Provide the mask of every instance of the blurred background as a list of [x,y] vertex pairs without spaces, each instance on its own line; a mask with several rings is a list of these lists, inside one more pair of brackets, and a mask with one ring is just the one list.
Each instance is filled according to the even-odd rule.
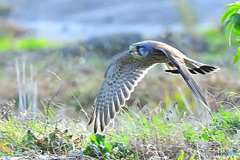
[[[42,110],[48,105],[58,114],[64,115],[75,118],[81,117],[81,105],[87,113],[91,113],[93,104],[101,85],[105,71],[114,55],[128,49],[130,44],[147,39],[158,40],[169,44],[177,48],[190,57],[204,63],[215,65],[221,68],[218,72],[205,76],[194,76],[205,91],[213,110],[216,110],[223,100],[232,101],[226,93],[240,91],[240,81],[237,80],[239,73],[237,65],[232,65],[232,58],[237,48],[233,46],[230,48],[224,34],[224,30],[220,25],[221,16],[226,11],[222,7],[234,1],[228,0],[215,1],[189,0],[151,0],[126,1],[118,0],[111,1],[103,0],[55,0],[38,2],[30,0],[0,0],[0,100],[2,108],[6,103],[13,103],[12,107],[17,111],[28,109],[33,111]],[[180,109],[184,109],[188,104],[194,112],[199,104],[193,97],[190,91],[180,76],[165,74],[160,65],[153,69],[139,85],[127,103],[130,108],[140,108],[146,105],[154,107],[160,103],[164,109],[172,106],[177,102]],[[187,102],[182,101],[185,97]]]

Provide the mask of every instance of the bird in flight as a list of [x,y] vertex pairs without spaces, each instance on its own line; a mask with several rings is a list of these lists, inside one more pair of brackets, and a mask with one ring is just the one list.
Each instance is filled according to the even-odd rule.
[[94,124],[94,133],[97,133],[100,127],[100,131],[103,132],[110,122],[125,104],[126,100],[130,99],[130,96],[134,89],[151,68],[153,68],[156,64],[161,63],[165,64],[167,66],[165,72],[176,74],[180,73],[184,80],[187,84],[196,98],[207,108],[207,102],[203,95],[203,93],[201,89],[197,83],[190,74],[197,74],[199,73],[204,75],[213,71],[218,68],[213,66],[204,64],[189,58],[182,53],[177,49],[167,44],[161,42],[155,41],[147,40],[130,45],[129,50],[123,52],[118,54],[114,57],[105,74],[103,83],[100,90],[98,97],[95,104],[95,107],[89,122],[89,125]]

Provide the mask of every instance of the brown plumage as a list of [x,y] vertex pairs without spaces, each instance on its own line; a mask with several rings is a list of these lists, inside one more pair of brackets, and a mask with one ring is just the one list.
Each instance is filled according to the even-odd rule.
[[125,104],[125,101],[129,99],[131,94],[134,90],[137,85],[152,67],[159,63],[164,63],[166,67],[165,71],[171,73],[177,74],[180,73],[187,84],[192,91],[195,97],[207,108],[207,102],[204,97],[201,89],[191,75],[191,73],[194,74],[200,73],[201,74],[206,74],[211,72],[217,69],[216,67],[198,62],[187,57],[177,49],[171,46],[161,42],[147,40],[130,45],[130,50],[124,52],[116,55],[113,59],[105,74],[105,77],[96,102],[95,107],[88,125],[94,124],[94,133],[97,133],[100,126],[101,132],[103,132],[105,128]]

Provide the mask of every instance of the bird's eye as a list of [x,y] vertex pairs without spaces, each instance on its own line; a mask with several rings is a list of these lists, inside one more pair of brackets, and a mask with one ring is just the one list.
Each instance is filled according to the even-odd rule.
[[137,49],[137,53],[141,56],[145,56],[146,53],[143,47],[141,46],[137,46],[136,49]]

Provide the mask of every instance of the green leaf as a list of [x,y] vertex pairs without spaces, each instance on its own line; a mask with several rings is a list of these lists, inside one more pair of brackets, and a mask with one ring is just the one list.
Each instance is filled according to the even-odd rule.
[[210,139],[208,135],[205,133],[204,135],[203,133],[201,137],[206,141],[208,141]]
[[231,16],[229,20],[230,21],[234,23],[240,24],[240,14],[238,13],[236,13],[232,15]]
[[99,144],[104,144],[105,142],[105,135],[97,134],[95,136],[96,140],[98,143]]
[[134,158],[134,154],[132,154],[128,157],[133,158]]
[[233,29],[233,33],[238,36],[240,36],[240,24],[236,23],[235,24]]
[[31,126],[31,122],[27,122],[27,125],[30,126]]
[[234,13],[238,13],[237,12],[239,8],[239,7],[234,6],[234,7],[229,8],[222,16],[221,20],[221,24],[223,24],[223,22],[224,22],[226,18],[230,18]]
[[236,7],[235,6],[240,8],[240,3],[238,2],[234,3],[231,3],[225,6],[224,8],[232,7]]
[[229,20],[226,25],[225,33],[227,40],[228,38],[229,45],[231,45],[231,35],[234,25],[234,23]]
[[105,144],[106,147],[109,153],[110,152],[111,154],[112,151],[110,143],[109,142]]
[[236,39],[236,44],[239,45],[240,45],[240,39]]
[[240,47],[239,47],[235,56],[234,55],[233,64],[234,64],[239,60],[240,56]]
[[230,17],[230,21],[234,23],[234,27],[233,32],[234,34],[240,36],[240,14],[234,14]]
[[91,141],[97,145],[98,145],[98,142],[96,141],[95,134],[92,134],[90,137]]

